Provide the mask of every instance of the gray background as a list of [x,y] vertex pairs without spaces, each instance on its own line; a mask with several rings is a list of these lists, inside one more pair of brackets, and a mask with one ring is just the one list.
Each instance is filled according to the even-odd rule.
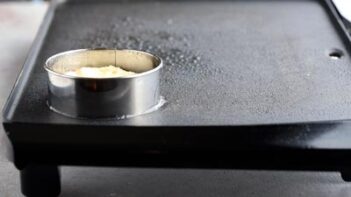
[[[111,168],[62,167],[62,183],[63,188],[62,197],[85,197],[136,196],[235,196],[239,197],[254,196],[277,196],[296,197],[300,196],[317,197],[351,196],[351,184],[342,181],[339,173],[305,172],[250,171],[236,170],[185,170],[151,169]],[[0,105],[3,105],[12,87],[16,77],[23,63],[29,48],[46,8],[46,4],[12,3],[0,3],[0,63]],[[18,173],[12,164],[4,156],[5,149],[3,141],[4,131],[0,129],[1,142],[0,167],[0,197],[20,197]]]

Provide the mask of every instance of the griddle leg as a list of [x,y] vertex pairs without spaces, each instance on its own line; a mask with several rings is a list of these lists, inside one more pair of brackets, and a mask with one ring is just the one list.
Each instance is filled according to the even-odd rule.
[[343,180],[347,182],[351,182],[351,171],[341,171],[341,176]]
[[59,196],[61,187],[60,182],[60,174],[58,166],[36,165],[29,165],[22,169],[20,173],[21,183],[21,189],[23,194],[28,197],[55,197]]

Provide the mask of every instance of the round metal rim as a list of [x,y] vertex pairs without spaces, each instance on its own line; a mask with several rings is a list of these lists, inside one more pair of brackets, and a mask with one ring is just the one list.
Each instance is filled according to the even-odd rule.
[[[97,80],[120,79],[127,78],[137,78],[155,72],[163,67],[163,60],[159,57],[150,53],[142,51],[129,49],[124,49],[104,48],[93,48],[91,49],[78,49],[61,52],[49,57],[45,62],[44,69],[49,73],[58,76],[66,78],[76,79]],[[49,68],[48,64],[51,60],[60,56],[83,51],[93,51],[96,50],[112,50],[127,51],[140,53],[145,54],[149,56],[151,56],[155,58],[159,61],[158,65],[152,69],[144,72],[135,74],[131,76],[115,77],[94,78],[92,77],[79,77],[67,75],[60,73],[57,72]]]

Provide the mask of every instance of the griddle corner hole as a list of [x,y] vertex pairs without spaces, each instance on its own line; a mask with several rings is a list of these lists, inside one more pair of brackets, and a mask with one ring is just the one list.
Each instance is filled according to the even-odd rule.
[[341,49],[335,48],[333,48],[327,51],[327,53],[328,57],[332,60],[338,60],[342,58],[343,58],[344,54],[344,53]]

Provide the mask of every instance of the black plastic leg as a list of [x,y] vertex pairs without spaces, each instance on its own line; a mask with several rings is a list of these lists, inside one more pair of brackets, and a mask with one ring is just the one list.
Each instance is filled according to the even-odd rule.
[[28,197],[55,197],[59,196],[61,187],[60,182],[60,175],[59,171],[58,166],[36,165],[29,165],[22,169],[20,173],[21,179],[21,189],[23,194]]
[[342,171],[341,174],[342,179],[347,182],[351,182],[351,171]]

